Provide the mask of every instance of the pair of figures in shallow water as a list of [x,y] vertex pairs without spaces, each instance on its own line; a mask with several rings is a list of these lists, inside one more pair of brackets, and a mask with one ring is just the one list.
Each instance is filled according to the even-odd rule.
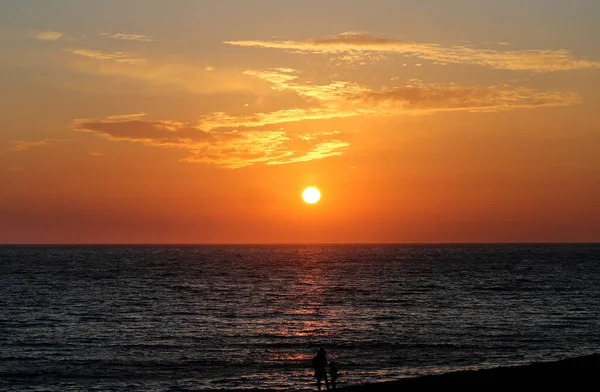
[[[315,356],[312,360],[312,364],[315,372],[314,376],[317,380],[318,390],[321,391],[321,383],[323,379],[327,390],[329,390],[329,383],[327,375],[327,367],[328,363],[327,359],[327,355],[324,349],[321,347]],[[333,389],[336,389],[336,383],[338,376],[338,370],[335,362],[332,361],[329,365],[329,372]]]

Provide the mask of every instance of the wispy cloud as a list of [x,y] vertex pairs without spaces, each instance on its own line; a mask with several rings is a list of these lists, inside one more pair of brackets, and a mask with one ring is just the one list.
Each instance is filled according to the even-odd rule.
[[303,41],[283,40],[268,41],[254,40],[224,41],[228,44],[237,46],[280,49],[296,53],[347,54],[351,60],[362,60],[359,54],[370,53],[389,53],[400,54],[441,63],[467,64],[476,65],[497,69],[545,72],[568,70],[600,68],[600,62],[577,59],[567,50],[541,50],[501,51],[489,49],[479,49],[463,46],[450,46],[446,47],[435,44],[402,41],[391,39],[373,37],[363,33],[346,33],[329,38],[308,40]]
[[579,95],[569,92],[545,91],[538,91],[524,87],[518,87],[507,85],[479,86],[465,86],[415,83],[417,84],[396,88],[386,89],[378,91],[363,92],[347,98],[353,105],[364,106],[386,111],[402,110],[409,114],[427,114],[442,111],[494,111],[546,107],[569,106],[579,102]]
[[74,120],[73,125],[75,130],[94,133],[110,140],[140,143],[151,146],[182,149],[189,154],[183,161],[205,163],[224,168],[235,169],[259,163],[274,165],[302,162],[342,155],[350,143],[332,138],[332,133],[313,133],[311,139],[292,134],[283,130],[271,131],[262,130],[250,131],[207,131],[196,125],[172,121],[144,121],[139,114],[134,115],[116,116],[100,119],[84,119]]
[[68,66],[77,72],[94,75],[113,80],[133,81],[143,84],[148,87],[157,87],[162,93],[167,88],[200,94],[221,93],[255,93],[264,90],[264,84],[231,68],[215,68],[184,61],[165,58],[147,58],[135,53],[123,52],[106,52],[84,48],[67,50],[73,55],[68,60]]
[[268,162],[269,165],[279,165],[284,164],[306,162],[314,160],[318,160],[330,157],[339,156],[343,155],[346,149],[350,147],[350,143],[339,140],[331,140],[329,141],[321,142],[303,154],[294,156],[290,155],[281,159]]
[[30,34],[32,38],[44,41],[54,41],[58,40],[65,35],[65,34],[61,32],[51,31],[38,31]]
[[48,145],[48,141],[44,140],[34,141],[12,140],[14,141],[11,141],[11,145],[10,150],[15,151],[24,151],[33,148]]
[[223,113],[214,113],[203,118],[200,125],[203,129],[212,130],[223,128],[253,128],[286,123],[311,120],[321,120],[362,116],[403,115],[420,115],[451,111],[496,111],[546,107],[569,106],[579,102],[579,96],[573,92],[539,91],[524,87],[511,86],[506,84],[489,86],[460,86],[452,84],[426,84],[419,81],[412,81],[405,86],[376,90],[350,82],[337,81],[324,85],[297,82],[297,76],[274,70],[267,71],[247,71],[246,73],[262,79],[272,84],[273,89],[291,91],[314,102],[317,107],[307,108],[293,108],[264,113],[257,113],[247,116],[234,116]]
[[45,138],[47,139],[31,141],[17,140],[11,141],[11,145],[10,150],[18,152],[28,150],[33,148],[46,146],[58,143],[67,142],[67,139],[53,138]]
[[106,60],[113,61],[118,63],[133,64],[143,63],[146,62],[146,59],[134,53],[120,52],[104,52],[96,50],[87,49],[83,48],[84,49],[69,49],[68,51],[72,54],[97,60]]
[[[231,169],[244,167],[255,164],[277,165],[302,162],[342,155],[351,146],[340,133],[292,133],[282,129],[270,131],[266,128],[294,122],[326,120],[343,118],[403,115],[423,115],[451,111],[496,111],[573,105],[579,102],[579,96],[573,92],[540,91],[529,88],[503,84],[488,86],[463,86],[452,84],[428,84],[414,80],[401,87],[376,89],[347,81],[335,81],[325,84],[314,84],[309,80],[303,80],[300,71],[288,68],[273,68],[265,70],[252,70],[244,72],[245,77],[250,77],[276,91],[291,92],[302,98],[307,107],[290,107],[285,109],[242,115],[220,112],[205,115],[196,123],[185,123],[174,121],[148,121],[143,113],[138,113],[94,119],[74,120],[74,129],[93,133],[109,140],[139,143],[154,147],[175,148],[186,152],[187,156],[183,160],[189,162],[200,162]],[[148,69],[144,63],[124,66],[139,70]],[[117,58],[106,58],[120,67]],[[103,62],[94,55],[93,59]]]
[[103,36],[107,38],[123,40],[130,41],[151,42],[155,40],[151,37],[146,35],[138,34],[114,33],[116,34],[106,33],[101,33],[101,36]]
[[258,113],[248,116],[232,116],[225,113],[216,113],[209,115],[202,119],[200,123],[203,128],[211,130],[215,130],[223,128],[257,128],[272,125],[304,121],[326,120],[335,118],[354,117],[362,115],[368,115],[369,113],[363,110],[348,110],[333,108],[318,108],[298,109],[294,108],[265,113]]

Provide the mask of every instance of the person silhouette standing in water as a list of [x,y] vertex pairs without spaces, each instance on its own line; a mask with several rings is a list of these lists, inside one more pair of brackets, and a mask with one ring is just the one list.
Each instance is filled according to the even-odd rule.
[[314,376],[317,380],[318,390],[321,391],[321,381],[323,378],[325,383],[327,391],[329,388],[329,384],[326,371],[327,364],[326,351],[321,347],[318,351],[316,355],[312,360],[313,367],[315,371]]
[[338,371],[336,362],[332,361],[329,366],[331,383],[332,385],[332,389],[336,389],[336,381],[338,378]]

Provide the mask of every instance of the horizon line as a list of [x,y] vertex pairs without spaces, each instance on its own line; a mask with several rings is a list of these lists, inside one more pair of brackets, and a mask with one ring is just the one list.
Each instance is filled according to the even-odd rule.
[[90,243],[64,243],[60,242],[54,243],[0,243],[0,247],[15,246],[290,246],[313,245],[327,245],[331,246],[350,245],[401,245],[405,246],[424,245],[600,245],[600,241],[576,241],[554,242],[529,242],[525,241],[521,242],[517,241],[499,242],[494,242],[489,242],[275,242],[271,243],[267,242],[240,242],[190,243],[171,243],[135,242],[110,243],[106,242]]

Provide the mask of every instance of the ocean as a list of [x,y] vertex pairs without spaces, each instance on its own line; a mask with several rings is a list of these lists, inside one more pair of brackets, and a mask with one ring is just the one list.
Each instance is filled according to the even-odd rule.
[[570,245],[301,245],[275,246],[0,246],[0,391],[181,391],[245,389],[316,390],[310,359],[321,346],[338,365],[340,386],[461,370],[530,363],[600,353],[600,244]]

